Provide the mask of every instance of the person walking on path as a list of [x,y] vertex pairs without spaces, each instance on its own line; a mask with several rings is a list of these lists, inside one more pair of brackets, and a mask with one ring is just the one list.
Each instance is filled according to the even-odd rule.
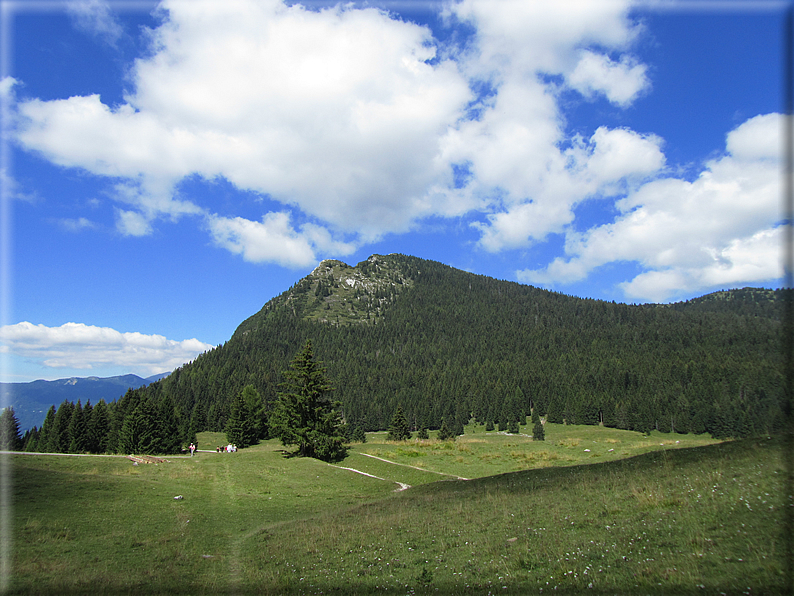
[[195,450],[195,446],[192,442],[189,447],[191,454],[191,458],[193,455]]

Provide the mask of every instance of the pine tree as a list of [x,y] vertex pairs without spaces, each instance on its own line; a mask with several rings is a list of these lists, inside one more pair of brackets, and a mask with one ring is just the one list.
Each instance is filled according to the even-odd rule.
[[366,435],[364,430],[362,426],[357,426],[353,431],[351,438],[352,442],[362,443],[366,443]]
[[107,405],[104,399],[100,399],[96,406],[93,407],[91,419],[88,425],[89,443],[89,450],[94,453],[106,453],[108,450],[108,443],[110,428],[110,416]]
[[160,451],[159,439],[156,432],[155,423],[155,409],[148,395],[145,399],[141,400],[132,412],[125,416],[119,435],[118,450],[122,453],[135,453],[148,454]]
[[54,405],[48,409],[38,437],[36,448],[38,452],[47,452],[49,448],[49,437],[54,426],[54,421],[56,413],[56,409]]
[[446,440],[454,438],[455,436],[454,432],[450,429],[446,422],[446,419],[442,419],[442,424],[437,436],[438,440]]
[[77,404],[73,409],[68,429],[70,440],[68,449],[69,453],[82,453],[88,450],[89,440],[88,429],[80,399]]
[[157,405],[156,412],[156,428],[159,439],[158,452],[165,454],[180,453],[181,443],[175,407],[170,395],[166,394],[162,396]]
[[514,419],[509,422],[507,432],[510,434],[519,434],[520,430],[519,429],[519,424],[517,419]]
[[494,423],[492,418],[488,418],[485,428],[486,431],[493,431],[495,428]]
[[392,421],[387,437],[388,440],[399,441],[410,439],[411,433],[409,424],[404,414],[401,406],[398,406],[397,410],[394,415]]
[[70,443],[69,428],[74,404],[65,400],[60,405],[54,417],[52,429],[48,441],[47,451],[51,453],[67,453]]
[[92,453],[97,453],[94,449],[94,438],[91,431],[93,419],[93,407],[89,399],[83,407],[83,415],[86,427],[86,440],[85,451]]
[[249,408],[249,402],[254,403],[254,397],[252,393],[258,394],[252,385],[248,385],[240,392],[237,395],[232,402],[230,409],[230,414],[227,422],[225,431],[228,442],[240,448],[245,448],[255,443],[257,434],[252,413]]
[[138,442],[140,453],[149,454],[162,452],[160,437],[157,426],[157,411],[156,406],[151,396],[147,395],[139,404],[137,408],[139,411],[139,428]]
[[537,441],[541,441],[545,440],[545,433],[544,428],[537,411],[537,408],[535,408],[532,413],[533,433],[533,440]]
[[429,438],[428,430],[423,425],[417,433],[417,439],[424,440],[430,439]]
[[193,409],[191,414],[187,437],[185,437],[186,442],[195,442],[196,433],[207,430],[207,411],[203,403],[204,402],[198,402]]
[[256,444],[259,439],[267,438],[268,434],[267,421],[267,413],[264,401],[254,385],[247,385],[243,390],[243,395],[249,414],[251,421],[251,433],[249,441],[249,445]]
[[22,449],[27,452],[38,452],[38,441],[40,434],[40,430],[35,425],[30,431],[25,433],[25,437],[23,437],[23,445]]
[[16,451],[21,449],[22,445],[22,441],[19,432],[19,424],[14,411],[12,407],[6,407],[0,415],[0,450],[9,451]]
[[314,360],[311,341],[307,341],[304,347],[292,361],[290,369],[284,372],[285,380],[282,384],[283,391],[279,393],[269,418],[269,422],[272,435],[278,437],[284,446],[294,445],[298,447],[298,452],[301,456],[317,458],[326,461],[342,459],[346,453],[344,424],[340,415],[341,402],[330,400],[329,396],[332,388],[326,376],[325,368]]

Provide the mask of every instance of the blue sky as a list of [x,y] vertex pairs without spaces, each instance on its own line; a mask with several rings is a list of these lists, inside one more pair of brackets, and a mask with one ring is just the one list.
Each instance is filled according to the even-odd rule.
[[1,94],[3,100],[1,381],[133,373],[143,376],[170,370],[229,338],[237,325],[328,257],[354,264],[373,254],[398,252],[438,261],[479,274],[536,285],[568,294],[631,303],[681,301],[722,288],[782,285],[781,225],[782,27],[785,2],[480,1],[287,4],[274,0],[123,1],[4,1]]

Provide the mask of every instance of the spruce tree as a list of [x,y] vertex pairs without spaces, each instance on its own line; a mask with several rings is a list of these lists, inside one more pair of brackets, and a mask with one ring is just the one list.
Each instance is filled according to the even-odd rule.
[[510,434],[519,434],[520,430],[519,429],[519,424],[517,419],[514,419],[509,422],[507,432]]
[[270,429],[273,436],[278,437],[284,446],[297,446],[299,455],[329,461],[341,459],[346,455],[345,434],[345,426],[340,414],[341,403],[330,399],[329,395],[332,388],[326,376],[326,369],[315,361],[311,341],[307,341],[304,347],[293,360],[289,370],[284,372],[285,381],[281,385],[283,391],[279,393],[269,418]]
[[547,422],[555,423],[559,424],[563,422],[563,418],[562,411],[560,407],[559,400],[553,397],[548,406],[546,418]]
[[91,419],[88,426],[88,432],[90,439],[90,450],[95,453],[106,453],[108,450],[108,443],[110,428],[110,416],[107,405],[104,399],[100,399],[96,406],[93,407]]
[[171,454],[180,452],[181,443],[175,407],[170,395],[166,394],[162,396],[157,405],[156,419],[156,426],[159,439],[159,452],[165,454]]
[[399,441],[410,439],[411,433],[409,424],[404,414],[401,406],[398,406],[397,410],[394,415],[389,430],[387,437],[388,440]]
[[22,441],[19,432],[19,424],[14,411],[12,407],[6,407],[0,415],[0,450],[9,451],[16,451],[21,449],[22,445]]
[[544,428],[537,411],[537,408],[535,408],[532,413],[533,433],[533,440],[537,441],[541,441],[545,440],[545,433]]
[[247,385],[243,390],[243,396],[249,415],[251,422],[251,432],[249,440],[249,445],[256,444],[259,439],[267,438],[268,434],[267,421],[267,413],[264,401],[254,385]]
[[53,427],[48,440],[48,446],[47,451],[53,453],[67,453],[70,445],[69,427],[74,406],[71,402],[65,400],[60,405],[55,414]]
[[251,384],[239,392],[232,402],[230,409],[230,413],[225,430],[228,442],[240,448],[248,447],[254,443],[256,433],[253,418],[248,406],[248,403],[252,398],[246,399],[246,394],[252,391],[257,391]]
[[27,433],[26,431],[26,438],[23,438],[23,450],[27,452],[38,452],[38,441],[40,434],[40,430],[35,426]]
[[135,453],[148,454],[160,451],[160,447],[155,426],[155,410],[151,401],[148,397],[139,402],[135,409],[125,417],[119,435],[118,451],[122,453]]
[[145,454],[162,453],[161,438],[158,432],[157,423],[157,411],[156,406],[151,396],[147,395],[138,405],[139,415],[139,428],[138,443],[140,452]]
[[91,432],[93,417],[93,407],[89,399],[83,407],[83,416],[86,427],[86,440],[85,451],[91,453],[95,453],[94,446],[94,438]]
[[423,426],[417,433],[417,438],[421,440],[426,440],[430,437],[429,436],[427,428]]
[[189,442],[195,442],[195,437],[197,433],[207,430],[207,411],[203,403],[204,402],[198,402],[193,409],[191,414],[187,440]]
[[82,453],[88,450],[89,440],[88,429],[80,399],[77,404],[73,409],[68,429],[70,441],[68,449],[69,453]]
[[438,440],[446,440],[454,438],[455,434],[449,427],[447,424],[446,419],[442,419],[442,424],[437,436]]
[[137,408],[124,418],[121,428],[118,434],[117,452],[124,454],[133,454],[139,451],[137,439],[138,433],[138,418],[137,416],[138,410]]
[[38,452],[48,452],[49,446],[49,437],[54,426],[54,421],[56,413],[56,409],[53,404],[48,410],[38,436],[37,444],[36,448]]
[[353,431],[351,438],[352,442],[362,443],[366,443],[366,435],[364,430],[362,426],[357,426]]

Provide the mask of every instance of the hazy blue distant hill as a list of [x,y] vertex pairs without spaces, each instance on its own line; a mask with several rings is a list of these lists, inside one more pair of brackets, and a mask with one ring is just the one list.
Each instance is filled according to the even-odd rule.
[[135,389],[149,384],[165,377],[171,373],[162,373],[145,378],[132,374],[104,378],[94,377],[73,377],[49,381],[41,380],[25,383],[0,383],[0,391],[8,392],[8,401],[13,408],[19,421],[21,432],[35,426],[41,427],[47,411],[51,405],[57,406],[65,400],[76,403],[79,399],[84,404],[90,400],[94,405],[102,398],[108,402],[118,399],[130,388]]

